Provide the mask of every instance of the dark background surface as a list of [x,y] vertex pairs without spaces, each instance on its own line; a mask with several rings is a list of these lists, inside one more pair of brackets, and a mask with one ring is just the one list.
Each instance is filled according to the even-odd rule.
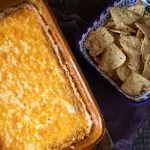
[[[125,98],[120,95],[117,90],[112,87],[112,86],[93,70],[92,70],[81,56],[76,48],[76,39],[81,31],[85,28],[88,22],[92,20],[94,16],[108,4],[112,0],[49,0],[48,2],[52,9],[64,34],[76,57],[87,79],[101,109],[105,119],[107,126],[112,138],[115,142],[119,142],[119,139],[123,138],[123,136],[127,136],[125,132],[132,132],[127,130],[130,129],[132,125],[136,128],[141,128],[136,126],[136,123],[142,122],[142,115],[144,115],[140,113],[145,113],[147,109],[150,109],[150,107],[145,106],[132,106],[128,107],[128,104]],[[142,130],[135,133],[131,133],[139,136],[136,140],[132,138],[126,138],[126,143],[130,142],[130,146],[119,149],[149,150],[150,148],[150,128],[148,124],[144,125],[141,123],[143,127],[145,125],[143,132]],[[113,107],[118,110],[112,110]],[[131,144],[135,141],[132,147]],[[125,112],[128,115],[124,115]],[[125,124],[121,124],[122,121]],[[127,141],[131,139],[133,141]],[[119,116],[124,116],[122,118]],[[106,100],[106,102],[103,101]],[[118,105],[118,107],[115,106]],[[130,112],[130,114],[127,113]]]

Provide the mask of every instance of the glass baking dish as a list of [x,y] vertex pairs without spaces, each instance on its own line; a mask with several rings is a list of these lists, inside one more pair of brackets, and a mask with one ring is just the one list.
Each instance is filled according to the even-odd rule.
[[[63,61],[71,75],[76,86],[83,99],[89,113],[91,117],[93,124],[92,130],[88,137],[72,146],[66,149],[73,149],[71,148],[80,149],[90,149],[95,146],[98,142],[102,142],[102,147],[106,147],[106,146],[110,148],[112,145],[110,141],[109,135],[106,131],[104,120],[99,108],[93,95],[86,80],[85,79],[80,68],[77,63],[62,33],[51,11],[45,1],[41,0],[6,0],[4,1],[0,1],[0,8],[1,10],[7,8],[11,6],[15,6],[23,2],[28,2],[32,3],[36,6],[44,20],[49,28],[49,33],[56,43],[59,49],[59,52],[61,56]],[[102,138],[105,137],[104,139]]]

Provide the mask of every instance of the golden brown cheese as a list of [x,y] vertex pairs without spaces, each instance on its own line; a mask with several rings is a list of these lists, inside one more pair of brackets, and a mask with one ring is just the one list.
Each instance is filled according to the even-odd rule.
[[88,133],[90,129],[86,112],[82,103],[75,95],[68,79],[67,79],[64,71],[60,65],[54,52],[54,49],[50,43],[40,23],[37,18],[37,14],[33,10],[26,8],[21,8],[16,11],[12,12],[6,17],[0,20],[0,149],[5,150],[43,150],[49,148],[54,148],[61,145],[66,144],[66,142],[81,140]]

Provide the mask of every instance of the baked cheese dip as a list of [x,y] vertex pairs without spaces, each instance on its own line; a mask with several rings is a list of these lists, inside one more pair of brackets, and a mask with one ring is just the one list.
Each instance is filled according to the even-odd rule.
[[57,149],[59,150],[67,147],[85,138],[90,133],[92,126],[92,121],[84,103],[80,95],[73,86],[73,81],[69,80],[68,76],[61,65],[55,52],[56,45],[52,41],[52,37],[48,36],[48,32],[46,30],[46,26],[38,10],[31,4],[23,4],[17,7],[8,9],[0,14],[0,89],[0,150],[36,150]]

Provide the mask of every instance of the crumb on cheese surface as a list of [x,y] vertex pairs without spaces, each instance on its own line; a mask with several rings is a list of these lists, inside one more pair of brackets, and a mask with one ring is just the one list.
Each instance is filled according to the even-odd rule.
[[52,46],[48,41],[43,29],[38,21],[36,14],[34,11],[27,8],[23,8],[12,13],[8,16],[0,21],[0,149],[5,150],[44,150],[48,144],[50,147],[60,145],[69,140],[74,140],[80,136],[84,136],[88,127],[87,119],[82,105],[73,93],[68,81],[54,54]]

